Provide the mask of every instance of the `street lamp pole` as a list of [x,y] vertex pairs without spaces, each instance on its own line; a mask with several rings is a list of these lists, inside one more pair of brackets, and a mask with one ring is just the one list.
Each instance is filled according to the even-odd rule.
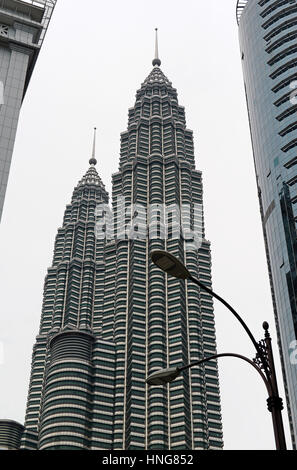
[[267,401],[268,410],[271,412],[273,424],[276,446],[277,450],[286,450],[286,445],[284,429],[282,417],[283,401],[279,394],[272,347],[271,338],[268,330],[269,326],[267,322],[262,323],[265,331],[265,340],[257,342],[246,324],[236,311],[223,299],[202,283],[190,275],[188,279],[209,293],[223,304],[229,309],[242,325],[255,346],[257,353],[255,360],[260,368],[264,370],[270,389],[269,397]]
[[256,350],[256,355],[255,359],[251,360],[243,356],[233,353],[227,353],[219,354],[205,358],[197,362],[178,368],[171,368],[156,372],[147,378],[147,383],[154,385],[159,385],[172,382],[183,371],[213,359],[229,356],[239,358],[251,364],[258,372],[261,376],[266,386],[268,393],[268,397],[267,401],[268,409],[271,413],[277,450],[286,450],[286,443],[282,415],[283,403],[282,399],[279,395],[271,339],[269,332],[269,326],[267,322],[262,323],[265,331],[265,339],[258,343],[246,324],[239,314],[235,311],[231,305],[198,280],[192,276],[182,262],[171,254],[164,251],[157,251],[151,252],[151,259],[158,267],[168,274],[177,278],[191,281],[210,294],[228,308],[231,312],[241,324],[250,338]]
[[264,323],[265,335],[265,342],[268,360],[269,367],[271,374],[271,379],[272,393],[267,400],[268,410],[272,413],[272,417],[275,437],[276,445],[277,449],[282,450],[286,450],[286,445],[284,429],[282,416],[283,402],[279,394],[276,374],[273,354],[271,337],[268,330],[268,324]]

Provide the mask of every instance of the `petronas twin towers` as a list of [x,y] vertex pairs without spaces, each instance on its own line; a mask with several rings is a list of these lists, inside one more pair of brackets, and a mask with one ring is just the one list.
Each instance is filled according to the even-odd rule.
[[[122,133],[119,170],[113,177],[112,211],[113,229],[107,228],[109,196],[97,171],[95,153],[90,161],[90,167],[74,190],[71,202],[66,208],[62,227],[58,231],[55,244],[53,262],[46,276],[40,329],[33,351],[32,368],[24,432],[21,441],[21,449],[51,450],[60,449],[94,450],[105,449],[123,450],[160,449],[216,449],[223,448],[217,363],[213,361],[192,369],[168,386],[150,386],[146,384],[147,376],[158,369],[185,364],[216,353],[214,317],[212,298],[193,284],[168,277],[151,262],[150,253],[156,249],[166,250],[183,260],[194,275],[206,285],[211,286],[211,262],[210,245],[204,233],[202,190],[202,174],[195,167],[192,131],[187,129],[184,108],[178,104],[177,92],[160,68],[161,63],[156,50],[152,71],[137,92],[135,106],[129,110],[128,130]],[[176,237],[171,211],[165,218],[166,207],[189,207],[183,222],[193,234],[198,232],[199,246],[193,248],[184,230]],[[154,221],[159,229],[149,234],[149,228]],[[134,236],[129,236],[133,224]]]

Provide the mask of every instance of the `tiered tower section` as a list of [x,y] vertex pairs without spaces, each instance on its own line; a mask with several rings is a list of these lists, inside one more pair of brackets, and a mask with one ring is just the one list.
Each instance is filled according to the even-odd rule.
[[[101,328],[102,306],[104,282],[104,240],[95,239],[95,211],[98,204],[108,204],[108,195],[95,167],[96,161],[93,157],[90,161],[91,166],[74,191],[71,203],[66,209],[62,228],[57,231],[53,262],[45,280],[44,297],[40,330],[33,352],[32,368],[24,435],[22,441],[22,448],[55,449],[76,449],[91,448],[92,439],[96,439],[96,419],[94,393],[96,388],[97,376],[101,374],[101,363],[96,365],[96,359],[103,361],[98,352],[103,347],[98,339]],[[114,352],[105,359],[104,364],[108,368]],[[101,433],[100,438],[106,438]]]
[[[211,288],[211,266],[210,243],[204,239],[202,188],[202,173],[195,169],[193,135],[186,125],[184,108],[178,104],[176,90],[160,69],[161,62],[156,52],[156,57],[153,62],[154,68],[137,92],[135,106],[129,110],[128,130],[121,135],[121,151],[119,172],[113,175],[113,206],[115,217],[115,239],[106,246],[106,269],[104,307],[102,326],[102,338],[116,343],[114,449],[217,449],[222,447],[222,434],[217,363],[213,362],[192,370],[186,375],[167,387],[148,387],[144,381],[150,373],[160,368],[185,364],[216,352],[214,317],[212,298],[193,285],[166,276],[150,262],[150,252],[156,249],[168,250],[186,263],[191,272]],[[190,208],[182,221],[180,215],[169,215],[168,221],[166,214],[174,206]],[[191,247],[188,230],[194,230],[200,241],[200,249]],[[176,235],[175,227],[180,224],[186,231],[182,234]],[[152,223],[157,223],[158,228],[152,229]]]

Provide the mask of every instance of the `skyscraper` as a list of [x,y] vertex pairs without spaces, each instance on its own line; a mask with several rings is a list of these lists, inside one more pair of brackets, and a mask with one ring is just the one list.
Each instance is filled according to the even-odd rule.
[[297,363],[296,359],[297,335],[297,247],[296,232],[297,210],[297,128],[296,101],[297,75],[296,71],[297,57],[297,2],[290,0],[275,1],[271,0],[238,0],[236,13],[239,29],[240,47],[251,134],[258,191],[275,317],[284,378],[293,445],[296,448],[297,430]]
[[[151,72],[137,92],[135,106],[129,110],[128,130],[122,133],[119,170],[113,177],[113,214],[109,209],[107,192],[95,168],[96,161],[94,152],[87,172],[74,191],[71,203],[66,209],[62,228],[58,230],[52,266],[46,277],[40,330],[34,348],[25,426],[21,448],[26,449],[130,449],[222,449],[222,427],[217,362],[213,361],[192,369],[169,386],[148,387],[146,377],[157,369],[187,363],[216,353],[216,345],[212,297],[188,282],[169,278],[150,261],[150,252],[155,249],[165,249],[180,257],[200,280],[211,288],[211,263],[210,244],[205,238],[203,217],[202,174],[195,167],[192,131],[187,129],[184,108],[178,104],[176,90],[161,70],[156,41],[156,54]],[[177,230],[182,220],[182,231]]]
[[[74,190],[71,203],[66,208],[62,227],[57,232],[53,261],[45,280],[43,305],[40,328],[33,351],[32,367],[25,423],[25,429],[22,440],[22,448],[28,449],[75,448],[89,448],[97,430],[96,402],[101,398],[96,392],[98,388],[105,394],[105,384],[109,382],[109,369],[113,370],[114,361],[108,358],[114,355],[113,345],[101,343],[100,332],[103,298],[105,265],[104,260],[104,241],[95,239],[95,209],[98,204],[108,204],[108,194],[95,168],[96,160],[93,153],[89,169]],[[104,362],[101,358],[105,351],[106,355]],[[102,438],[106,434],[100,429]]]
[[0,123],[0,222],[1,218],[9,173],[20,110],[29,82],[45,36],[52,13],[57,0],[1,0],[0,7]]
[[[137,92],[135,106],[129,110],[128,130],[121,134],[120,166],[118,173],[113,175],[113,201],[115,228],[120,236],[106,246],[106,276],[104,312],[102,322],[102,338],[109,341],[115,340],[116,349],[114,426],[113,445],[115,449],[127,448],[136,449],[196,449],[221,448],[222,441],[217,363],[207,364],[204,368],[196,369],[167,387],[145,387],[145,377],[155,370],[189,362],[216,352],[212,298],[194,286],[166,276],[150,262],[150,252],[156,249],[165,249],[181,258],[196,275],[210,286],[211,282],[210,246],[204,237],[202,190],[202,175],[195,167],[192,131],[187,129],[184,108],[178,104],[177,92],[160,68],[161,63],[156,46],[156,56],[153,62],[153,69]],[[165,236],[159,235],[166,232],[166,210],[176,205],[180,208],[187,205],[190,209],[188,215],[189,228],[201,229],[200,237],[203,241],[199,250],[188,248],[185,234],[174,236],[174,216]],[[122,235],[123,215],[126,228],[132,222],[133,240],[128,240]],[[194,227],[194,204],[199,206],[201,223]],[[158,230],[151,229],[155,222],[159,222]],[[118,203],[119,197],[125,197],[125,201]],[[147,224],[151,232],[147,237]]]

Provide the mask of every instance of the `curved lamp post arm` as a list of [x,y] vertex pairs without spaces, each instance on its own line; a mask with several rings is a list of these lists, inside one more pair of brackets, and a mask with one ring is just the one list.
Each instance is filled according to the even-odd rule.
[[[251,340],[258,354],[262,361],[265,372],[267,377],[267,380],[270,384],[270,375],[265,357],[263,355],[258,343],[250,330],[246,324],[240,316],[229,303],[198,280],[190,275],[189,280],[190,280],[213,296],[215,298],[221,302],[225,306],[226,306],[237,319],[243,327],[247,333]],[[246,358],[243,360],[247,360],[254,366],[256,365]],[[260,370],[257,368],[258,372]],[[243,356],[240,357],[243,358]]]
[[218,354],[211,356],[207,357],[203,359],[185,366],[178,368],[179,372],[182,372],[191,368],[202,364],[211,360],[223,357],[234,357],[242,360],[248,363],[253,366],[254,369],[258,372],[265,384],[268,394],[269,396],[271,393],[271,387],[269,382],[259,367],[251,360],[244,356],[234,353],[220,353],[222,354]]
[[267,400],[268,409],[272,414],[273,426],[277,451],[278,450],[286,450],[286,442],[282,418],[281,412],[283,408],[282,400],[275,391],[273,384],[265,375],[262,371],[259,365],[246,357],[235,353],[223,353],[219,354],[213,355],[187,365],[180,367],[173,367],[157,371],[150,375],[145,381],[150,385],[164,385],[172,382],[184,371],[207,362],[223,357],[233,357],[238,358],[250,364],[260,375],[266,387],[269,397]]
[[169,275],[182,280],[190,280],[222,303],[237,319],[243,327],[248,335],[253,344],[262,363],[268,381],[271,382],[268,364],[259,344],[244,321],[229,303],[198,280],[199,279],[194,278],[186,267],[183,262],[182,262],[172,254],[166,251],[160,250],[155,250],[151,252],[152,262],[160,269]]

